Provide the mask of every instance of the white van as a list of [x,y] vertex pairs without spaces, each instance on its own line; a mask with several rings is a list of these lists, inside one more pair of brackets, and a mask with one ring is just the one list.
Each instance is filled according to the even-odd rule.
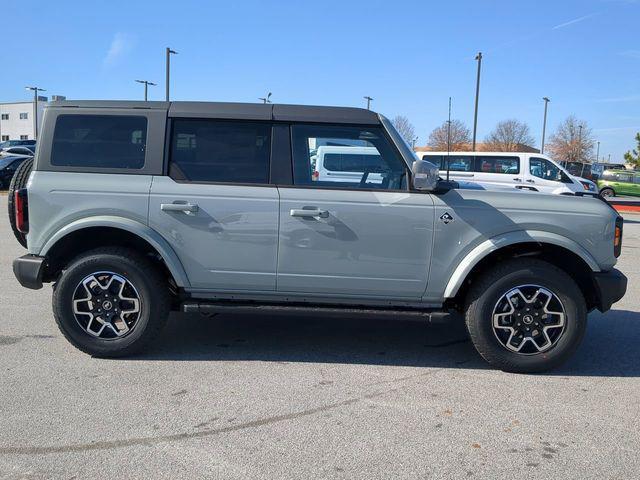
[[362,180],[364,170],[370,171],[366,180],[369,183],[382,183],[383,178],[380,173],[384,166],[379,151],[374,147],[350,146],[321,146],[317,148],[315,159],[315,168],[311,178],[315,181],[334,182],[357,182]]
[[450,179],[458,181],[465,181],[483,184],[496,184],[526,190],[557,194],[574,194],[580,192],[585,193],[591,191],[586,180],[582,181],[568,173],[566,169],[544,155],[534,153],[512,152],[450,152],[449,156],[447,152],[416,152],[417,156],[439,166],[443,179],[446,175],[448,157],[449,161]]

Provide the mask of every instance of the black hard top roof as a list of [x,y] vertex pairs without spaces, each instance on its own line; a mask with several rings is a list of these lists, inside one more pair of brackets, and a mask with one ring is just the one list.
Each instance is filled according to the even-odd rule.
[[359,124],[377,125],[381,122],[377,113],[362,108],[344,107],[273,104],[217,102],[197,102],[181,101],[173,102],[151,101],[90,101],[86,100],[78,101],[66,100],[62,101],[48,102],[48,107],[104,108],[137,109],[167,110],[170,117],[257,120],[271,120],[278,121]]

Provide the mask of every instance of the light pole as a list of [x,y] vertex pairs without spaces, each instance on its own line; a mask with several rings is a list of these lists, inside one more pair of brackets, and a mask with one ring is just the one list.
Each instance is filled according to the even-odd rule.
[[544,154],[545,139],[546,127],[548,102],[549,104],[550,100],[548,97],[543,97],[544,105],[544,113],[543,126],[542,135],[541,150],[541,154]]
[[578,147],[578,161],[580,162],[582,158],[582,133],[583,125],[579,125]]
[[479,92],[481,71],[482,53],[479,51],[475,58],[478,62],[477,67],[477,76],[476,89],[475,102],[474,119],[473,132],[472,147],[472,151],[475,151],[476,147],[477,120],[478,112]]
[[173,54],[177,54],[177,52],[168,47],[166,49],[166,101],[169,101],[170,96],[169,92],[170,88],[170,55]]
[[597,146],[596,163],[600,162],[599,161],[599,153],[600,145],[600,141],[597,141]]
[[370,104],[373,99],[372,97],[368,96],[364,96],[363,98],[367,100],[367,110],[370,110]]
[[415,150],[416,143],[418,138],[418,136],[414,136],[416,137],[413,137],[412,142],[412,149]]
[[144,84],[144,101],[147,101],[148,99],[148,85],[155,86],[156,86],[156,84],[152,82],[145,80],[135,80],[135,82],[139,83]]
[[34,91],[34,139],[37,140],[38,130],[38,92],[47,90],[37,87],[29,86],[25,89]]
[[267,96],[265,97],[259,97],[259,100],[263,101],[264,104],[271,103],[270,98],[272,96],[272,92],[268,92]]

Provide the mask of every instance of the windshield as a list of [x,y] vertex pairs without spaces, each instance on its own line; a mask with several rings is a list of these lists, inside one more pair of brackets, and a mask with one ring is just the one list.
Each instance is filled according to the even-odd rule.
[[417,156],[401,135],[400,135],[392,124],[387,118],[382,115],[379,115],[380,118],[384,127],[387,132],[391,137],[393,142],[400,151],[402,155],[406,162],[408,162],[408,167],[411,168],[413,161],[419,160]]

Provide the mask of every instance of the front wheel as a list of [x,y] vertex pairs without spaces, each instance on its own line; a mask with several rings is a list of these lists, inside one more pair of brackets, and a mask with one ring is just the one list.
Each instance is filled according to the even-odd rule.
[[117,247],[108,247],[95,250],[79,256],[66,268],[54,288],[53,301],[54,315],[59,328],[68,341],[81,351],[97,357],[116,357],[132,355],[143,349],[155,340],[166,322],[170,308],[170,296],[166,279],[158,268],[146,258],[131,250]]
[[587,309],[583,294],[573,279],[562,270],[544,261],[528,258],[509,261],[482,275],[474,284],[468,294],[466,314],[466,325],[473,343],[480,355],[490,364],[505,371],[524,373],[542,372],[555,368],[563,363],[575,352],[585,334],[587,319]]

